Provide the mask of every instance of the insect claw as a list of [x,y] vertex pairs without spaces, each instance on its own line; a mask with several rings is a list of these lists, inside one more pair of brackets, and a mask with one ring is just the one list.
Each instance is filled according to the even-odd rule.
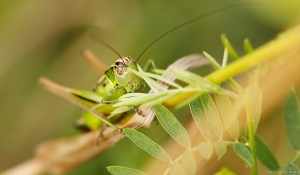
[[144,113],[140,110],[135,111],[140,115],[144,117],[147,115],[143,114]]

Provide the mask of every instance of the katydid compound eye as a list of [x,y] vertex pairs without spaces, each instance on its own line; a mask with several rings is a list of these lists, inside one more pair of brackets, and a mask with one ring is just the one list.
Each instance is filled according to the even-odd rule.
[[122,68],[125,66],[123,62],[115,62],[115,65]]

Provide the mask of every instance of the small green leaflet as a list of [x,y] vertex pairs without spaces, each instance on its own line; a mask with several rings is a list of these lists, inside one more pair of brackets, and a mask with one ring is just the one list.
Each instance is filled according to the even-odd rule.
[[207,142],[203,142],[199,144],[198,147],[200,155],[207,159],[209,159],[211,156],[213,152],[213,149],[211,143]]
[[244,49],[246,52],[248,54],[252,52],[253,52],[254,48],[253,50],[253,47],[250,42],[248,38],[247,37],[244,41]]
[[227,150],[227,148],[225,142],[223,140],[219,140],[215,142],[214,147],[215,145],[215,150],[218,156],[218,160],[219,159],[224,155],[226,154]]
[[250,107],[253,119],[252,118],[253,122],[254,132],[255,133],[259,123],[260,119],[261,112],[262,100],[262,94],[261,90],[257,89],[256,89],[250,102]]
[[239,56],[230,43],[225,35],[226,34],[222,34],[221,36],[221,40],[223,44],[223,46],[227,49],[228,53],[233,60],[238,60],[239,58]]
[[233,144],[233,149],[235,153],[247,163],[250,167],[254,165],[254,160],[251,153],[246,147],[244,144],[238,142]]
[[108,169],[108,170],[111,174],[116,175],[149,175],[145,173],[138,170],[126,167],[118,166],[110,166],[106,168]]
[[[219,139],[222,139],[223,135],[223,131],[221,119],[217,108],[215,104],[208,93],[203,93],[199,98],[190,103],[190,107],[193,117],[199,128],[201,132],[207,140],[210,140],[210,132],[209,125]],[[202,123],[203,120],[206,123]]]
[[276,171],[278,171],[280,167],[274,155],[269,148],[263,141],[260,137],[256,135],[255,138],[256,142],[256,151],[258,159],[260,160],[262,164],[263,164],[268,168],[271,170]]
[[287,175],[299,175],[300,173],[300,169],[293,163],[288,163],[285,168],[286,174]]
[[[233,106],[228,96],[226,95],[215,94],[216,103],[217,103],[223,122],[224,130],[227,130],[229,134],[234,140],[238,140],[239,136],[239,125],[238,118],[237,120],[238,115],[233,115],[235,114],[234,111]],[[235,102],[235,106],[237,105]],[[241,95],[237,96],[240,97],[240,96]]]
[[170,162],[171,160],[170,156],[165,152],[165,150],[156,143],[149,138],[143,134],[135,130],[130,129],[126,128],[127,129],[123,129],[123,131],[127,137],[131,140],[139,147],[154,157],[167,162]]
[[191,175],[196,174],[196,166],[195,157],[192,151],[190,150],[186,150],[188,151],[185,151],[182,157],[182,163],[181,163],[184,170],[187,175]]
[[176,161],[172,162],[171,162],[169,166],[169,168],[171,175],[186,175],[186,174],[183,169],[181,165]]
[[208,119],[205,113],[204,106],[202,104],[201,100],[198,98],[191,103],[190,104],[190,109],[195,122],[197,125],[200,131],[206,140],[206,141],[210,141],[211,139],[211,131]]
[[300,150],[300,141],[299,137],[300,131],[300,114],[299,103],[295,89],[292,87],[290,91],[288,92],[285,103],[284,108],[284,116],[287,134],[289,140],[294,150]]
[[186,130],[184,128],[176,118],[167,108],[160,104],[154,106],[154,111],[156,115],[156,117],[162,126],[178,143],[182,146],[186,148],[190,148],[191,146],[191,142]]

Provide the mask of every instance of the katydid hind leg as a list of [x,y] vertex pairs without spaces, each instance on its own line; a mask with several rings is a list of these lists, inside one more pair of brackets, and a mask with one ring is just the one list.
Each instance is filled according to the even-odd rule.
[[121,130],[113,124],[107,120],[102,116],[98,114],[97,114],[96,110],[102,106],[106,104],[104,104],[100,103],[96,105],[91,108],[90,111],[93,115],[103,122],[103,124],[105,124],[117,130]]
[[100,103],[92,107],[90,110],[91,113],[104,123],[113,128],[120,131],[120,129],[118,128],[113,124],[106,119],[101,116],[95,112],[98,109],[105,105],[114,104],[117,102],[119,97],[127,93],[126,89],[122,87],[118,87],[113,93],[103,98]]

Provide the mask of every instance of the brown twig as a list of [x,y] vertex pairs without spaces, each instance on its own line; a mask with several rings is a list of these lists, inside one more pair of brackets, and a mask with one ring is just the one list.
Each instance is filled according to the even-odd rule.
[[[28,175],[40,174],[44,172],[55,174],[62,174],[84,163],[113,146],[120,140],[125,137],[123,134],[107,126],[102,132],[101,138],[98,138],[99,131],[95,131],[68,138],[65,138],[44,142],[37,146],[35,157],[21,164],[11,168],[1,173],[1,175],[13,175],[17,174]],[[128,128],[137,129],[143,127],[149,127],[151,124],[155,116],[152,108],[146,108],[141,110],[147,116],[146,117],[136,114],[126,123],[119,128]],[[204,56],[193,54],[184,57],[178,60],[171,65],[183,69],[190,69],[204,65],[209,64],[209,61]],[[163,75],[165,77],[173,81],[176,79],[174,77]],[[43,85],[50,82],[46,79],[41,79]],[[99,141],[99,146],[96,145],[97,139],[101,139]],[[161,82],[162,86],[168,86],[168,85]],[[63,87],[63,90],[70,90],[67,88]],[[154,93],[152,90],[148,93]],[[170,66],[166,69],[170,69]]]

